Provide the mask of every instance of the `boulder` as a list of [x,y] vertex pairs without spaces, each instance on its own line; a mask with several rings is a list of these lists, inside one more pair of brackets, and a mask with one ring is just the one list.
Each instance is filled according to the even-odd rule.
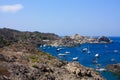
[[120,63],[116,64],[110,64],[106,66],[106,69],[114,73],[120,74]]
[[84,36],[82,36],[78,34],[76,34],[71,37],[71,38],[75,40],[82,40],[86,37]]
[[70,63],[68,63],[65,67],[69,72],[74,74],[78,76],[76,77],[81,77],[79,78],[87,80],[88,77],[88,80],[105,80],[99,75],[97,75],[99,74],[92,69],[88,68],[87,68],[83,66],[78,63],[74,62]]
[[98,38],[98,42],[106,43],[110,43],[111,41],[108,37],[102,36]]

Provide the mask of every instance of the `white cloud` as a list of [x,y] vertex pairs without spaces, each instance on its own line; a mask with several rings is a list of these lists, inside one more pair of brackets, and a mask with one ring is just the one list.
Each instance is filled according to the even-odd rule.
[[0,6],[0,11],[3,12],[10,12],[14,13],[24,8],[24,6],[20,4],[16,4],[12,5],[4,5]]

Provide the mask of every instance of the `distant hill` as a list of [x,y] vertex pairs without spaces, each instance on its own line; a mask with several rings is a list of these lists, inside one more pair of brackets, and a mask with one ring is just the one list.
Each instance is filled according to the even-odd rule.
[[61,38],[57,35],[52,33],[43,33],[35,31],[36,32],[30,32],[26,31],[24,32],[20,31],[7,28],[1,28],[0,31],[0,47],[6,46],[11,44],[15,42],[22,41],[26,42],[30,42],[38,44],[42,44],[45,43],[41,41],[43,40],[55,40]]

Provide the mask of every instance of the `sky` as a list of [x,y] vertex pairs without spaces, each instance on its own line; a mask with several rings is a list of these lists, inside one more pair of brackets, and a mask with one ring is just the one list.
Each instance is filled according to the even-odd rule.
[[0,28],[4,28],[4,27],[18,30],[23,31],[36,31],[48,33],[54,33],[60,35],[60,36],[71,35],[78,33],[78,34],[86,36],[120,36],[120,31],[119,33],[120,27],[120,0],[0,0]]

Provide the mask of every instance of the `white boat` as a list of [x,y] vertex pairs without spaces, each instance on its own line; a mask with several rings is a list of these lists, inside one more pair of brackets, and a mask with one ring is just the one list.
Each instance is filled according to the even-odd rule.
[[98,58],[99,56],[98,52],[96,55],[95,53],[95,57]]
[[48,46],[44,44],[43,47],[44,47]]
[[62,48],[58,48],[57,51],[63,50],[62,49]]
[[65,56],[66,54],[59,53],[58,56]]
[[67,51],[64,53],[69,54],[71,53]]
[[112,51],[115,53],[116,53],[120,52],[117,50]]
[[88,46],[87,53],[90,54],[91,53],[89,45]]
[[83,48],[82,51],[82,52],[86,52],[88,49],[87,48]]
[[96,71],[103,72],[107,70],[104,68],[97,68]]
[[73,60],[74,61],[78,61],[78,57],[74,57]]

